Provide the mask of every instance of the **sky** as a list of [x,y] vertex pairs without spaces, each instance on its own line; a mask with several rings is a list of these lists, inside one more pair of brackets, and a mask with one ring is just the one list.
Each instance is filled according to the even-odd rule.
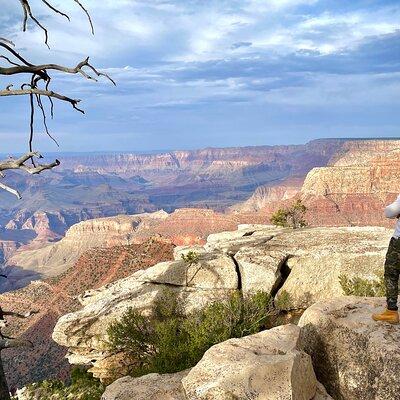
[[[27,33],[21,32],[21,13],[19,1],[0,0],[0,37],[11,38],[22,55],[35,63],[58,62],[72,67],[88,55],[96,67],[111,75],[117,84],[116,88],[104,78],[97,83],[78,76],[53,75],[53,89],[71,97],[79,98],[87,114],[81,115],[66,104],[56,103],[54,120],[49,121],[50,130],[60,143],[60,149],[44,134],[40,116],[37,114],[35,147],[42,151],[146,151],[151,150],[303,143],[316,138],[333,137],[400,137],[400,0],[173,0],[82,0],[93,18],[96,34],[92,36],[85,16],[73,0],[52,0],[54,4],[71,16],[71,22],[48,11],[40,0],[31,0],[32,12],[48,27],[50,51],[44,44],[43,32],[30,23]],[[0,153],[24,151],[27,147],[29,120],[28,97],[2,97],[0,101]],[[0,87],[19,83],[15,78],[0,77]]]

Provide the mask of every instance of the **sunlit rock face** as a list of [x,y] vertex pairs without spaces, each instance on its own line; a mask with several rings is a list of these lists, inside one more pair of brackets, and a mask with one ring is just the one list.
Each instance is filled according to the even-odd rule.
[[[175,261],[164,262],[137,272],[122,280],[84,293],[80,298],[83,308],[60,318],[53,333],[53,337],[56,342],[68,348],[68,357],[71,363],[93,365],[92,371],[105,381],[109,375],[109,368],[115,368],[111,354],[107,349],[107,326],[120,317],[130,306],[148,314],[166,290],[175,294],[187,312],[201,308],[212,302],[226,299],[235,289],[247,294],[262,290],[276,297],[285,294],[288,300],[285,306],[288,310],[307,308],[315,302],[344,294],[339,282],[339,276],[345,274],[350,278],[355,276],[369,280],[375,280],[384,262],[384,258],[391,231],[380,227],[309,228],[296,230],[279,228],[266,225],[240,225],[238,230],[209,235],[204,246],[185,246],[175,249]],[[180,257],[192,250],[198,254],[198,262],[188,265]]]
[[386,219],[383,214],[384,207],[398,196],[400,189],[400,140],[345,140],[325,165],[316,166],[312,168],[302,177],[291,177],[271,184],[260,186],[248,200],[231,208],[232,212],[249,221],[256,222],[268,221],[274,211],[283,207],[287,207],[297,199],[301,199],[308,209],[306,217],[309,224],[313,226],[364,226],[373,225],[390,227],[392,222]]
[[301,191],[301,197],[309,209],[309,220],[314,225],[370,225],[391,226],[391,221],[386,220],[383,214],[384,207],[398,196],[400,189],[400,140],[388,141],[359,141],[346,143],[343,149],[327,167],[315,168],[308,173]]

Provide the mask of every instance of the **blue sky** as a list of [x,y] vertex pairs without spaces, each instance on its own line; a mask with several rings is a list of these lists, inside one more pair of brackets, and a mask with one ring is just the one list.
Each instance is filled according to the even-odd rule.
[[[97,35],[91,36],[85,18],[72,0],[53,1],[71,14],[70,24],[60,16],[49,16],[39,0],[31,0],[33,11],[49,26],[51,51],[44,46],[42,32],[31,25],[29,35],[20,32],[19,1],[0,0],[0,37],[11,37],[21,53],[38,63],[56,61],[72,66],[89,54],[94,64],[113,76],[117,83],[117,88],[104,81],[97,83],[85,81],[77,76],[58,76],[53,88],[81,99],[87,116],[73,112],[67,105],[57,104],[55,118],[49,125],[64,151],[80,151],[176,149],[222,146],[299,143],[321,137],[400,137],[400,1],[356,0],[348,1],[324,0],[88,0],[84,2],[91,12]],[[26,147],[28,115],[26,98],[1,98],[0,103],[0,126],[1,152],[23,151]],[[56,151],[55,145],[44,136],[39,119],[36,147],[43,151]],[[4,88],[11,80],[0,77],[0,83]]]

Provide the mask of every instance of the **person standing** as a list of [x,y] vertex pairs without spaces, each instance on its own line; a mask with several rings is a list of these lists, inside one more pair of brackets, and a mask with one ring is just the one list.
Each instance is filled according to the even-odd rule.
[[373,314],[372,318],[376,321],[383,321],[395,324],[399,323],[398,301],[400,266],[400,194],[397,199],[391,204],[385,208],[385,217],[393,219],[397,218],[397,221],[395,231],[390,241],[385,262],[385,270],[384,274],[386,291],[387,306],[386,310],[378,314]]

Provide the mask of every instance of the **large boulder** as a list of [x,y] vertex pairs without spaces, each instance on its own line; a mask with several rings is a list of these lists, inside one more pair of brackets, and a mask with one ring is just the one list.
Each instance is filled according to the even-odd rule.
[[294,325],[286,325],[239,339],[232,339],[214,346],[206,352],[200,362],[190,370],[172,374],[151,374],[137,378],[127,377],[122,378],[109,385],[103,395],[102,400],[215,400],[245,400],[249,399],[260,400],[332,400],[321,383],[316,381],[310,357],[298,348],[300,333],[300,329]]
[[386,306],[383,298],[372,298],[342,297],[335,299],[318,302],[305,311],[299,322],[301,329],[301,346],[307,353],[311,355],[316,373],[319,380],[336,400],[392,400],[400,398],[400,381],[399,377],[400,365],[400,331],[399,326],[374,322],[371,318],[371,314],[382,310]]
[[124,377],[117,380],[106,388],[101,400],[186,400],[181,381],[187,374],[188,370],[174,374],[165,374],[161,375],[155,373],[146,375],[138,378],[134,378],[129,376]]
[[309,355],[297,349],[300,330],[296,325],[285,325],[253,335],[239,339],[232,339],[216,345],[209,349],[198,364],[194,367],[182,381],[187,398],[191,400],[227,400],[231,399],[306,400],[312,399],[316,394],[317,383]]

